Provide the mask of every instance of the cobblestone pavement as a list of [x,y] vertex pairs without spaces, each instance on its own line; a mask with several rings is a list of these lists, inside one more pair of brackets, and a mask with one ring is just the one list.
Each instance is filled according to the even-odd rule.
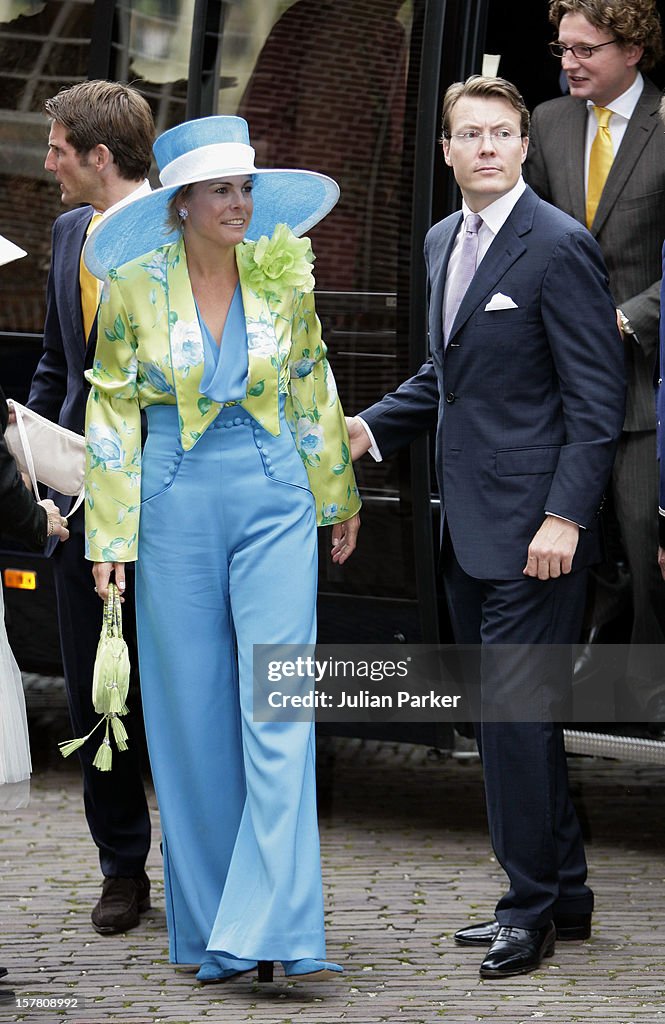
[[[481,981],[477,972],[481,954],[454,946],[452,932],[467,921],[490,918],[504,879],[488,848],[479,764],[432,758],[425,748],[326,738],[319,748],[320,810],[329,956],[345,966],[343,979],[325,984],[277,982],[259,986],[250,974],[223,985],[200,987],[191,974],[175,970],[168,962],[159,848],[155,839],[148,866],[153,882],[153,905],[138,928],[120,936],[99,937],[88,920],[100,886],[97,858],[83,816],[77,767],[53,754],[55,740],[69,736],[67,723],[44,731],[36,714],[32,734],[36,765],[29,808],[0,816],[0,868],[1,962],[10,969],[0,986],[0,1020],[47,1024],[64,1018],[55,1008],[16,1008],[16,999],[78,999],[79,1006],[65,1015],[68,1022],[148,1024],[204,1021],[269,1024],[352,1022],[356,1024],[499,1021],[514,1024],[607,1021],[616,1024],[665,1022],[664,973],[660,934],[665,903],[663,769],[584,758],[571,758],[572,783],[587,835],[591,877],[597,900],[593,939],[587,943],[559,943],[553,958],[535,973],[499,982]],[[156,836],[159,817],[151,797]]]

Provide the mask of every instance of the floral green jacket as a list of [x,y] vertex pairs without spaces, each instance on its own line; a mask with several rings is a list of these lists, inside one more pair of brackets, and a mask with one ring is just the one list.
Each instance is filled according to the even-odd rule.
[[[86,375],[91,385],[86,418],[86,556],[93,561],[127,561],[136,560],[140,506],[141,443],[140,410],[154,404],[177,405],[183,451],[191,449],[217,416],[221,407],[198,390],[204,371],[204,346],[188,275],[184,245],[181,240],[139,258],[110,273],[101,296],[95,366]],[[246,398],[240,403],[270,434],[279,435],[279,394],[286,393],[285,415],[305,467],[316,502],[318,525],[328,525],[350,518],[361,506],[351,463],[347,431],[314,304],[310,241],[296,238],[285,226],[279,224],[272,238],[239,245],[236,252],[249,346],[249,369]]]

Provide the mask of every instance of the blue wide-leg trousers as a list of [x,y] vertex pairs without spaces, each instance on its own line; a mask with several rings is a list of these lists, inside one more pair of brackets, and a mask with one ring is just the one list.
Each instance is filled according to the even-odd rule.
[[172,962],[198,963],[212,951],[251,961],[325,957],[319,842],[316,809],[314,732],[312,722],[256,722],[252,721],[253,644],[311,644],[315,642],[317,551],[315,507],[306,472],[285,421],[279,437],[273,437],[239,407],[225,407],[190,452],[182,452],[176,408],[156,405],[148,410],[149,434],[143,457],[139,549],[136,584],[140,671],[147,739],[162,825],[167,915]]

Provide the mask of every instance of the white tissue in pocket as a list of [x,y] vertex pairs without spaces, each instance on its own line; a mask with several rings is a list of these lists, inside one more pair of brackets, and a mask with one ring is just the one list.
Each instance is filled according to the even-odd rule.
[[484,312],[518,308],[518,307],[512,298],[499,292],[494,294],[489,303],[484,307]]

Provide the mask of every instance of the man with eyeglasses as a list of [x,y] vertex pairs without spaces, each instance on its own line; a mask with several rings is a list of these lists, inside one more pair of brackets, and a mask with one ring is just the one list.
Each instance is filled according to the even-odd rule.
[[570,644],[577,641],[584,608],[587,567],[600,557],[596,516],[609,475],[624,414],[625,381],[622,348],[602,255],[591,235],[574,220],[537,197],[520,174],[529,144],[529,114],[517,89],[505,79],[475,76],[448,88],[443,103],[443,154],[462,192],[462,210],[431,227],[424,247],[430,286],[429,316],[430,360],[394,392],[348,422],[353,459],[370,450],[375,458],[386,457],[430,428],[436,428],[436,465],[442,515],[442,575],[456,642],[480,647],[480,721],[475,728],[483,763],[490,837],[510,884],[497,905],[495,921],[464,928],[454,936],[459,945],[489,948],[479,969],[483,978],[503,978],[533,970],[554,951],[555,938],[587,938],[593,905],[579,823],[569,795],[560,708],[572,676]]
[[[659,116],[660,90],[641,73],[655,64],[662,54],[661,26],[655,0],[551,0],[548,14],[558,36],[549,48],[561,61],[571,95],[546,102],[534,110],[525,178],[540,196],[587,225],[598,242],[606,262],[623,337],[628,373],[628,396],[626,416],[612,477],[613,502],[630,575],[632,604],[631,649],[621,713],[647,721],[654,736],[665,731],[665,693],[662,685],[662,645],[665,641],[665,592],[656,561],[658,491],[653,376],[658,340],[661,249],[665,232],[665,137]],[[610,604],[600,584],[590,610],[592,627],[602,625],[604,604]]]

